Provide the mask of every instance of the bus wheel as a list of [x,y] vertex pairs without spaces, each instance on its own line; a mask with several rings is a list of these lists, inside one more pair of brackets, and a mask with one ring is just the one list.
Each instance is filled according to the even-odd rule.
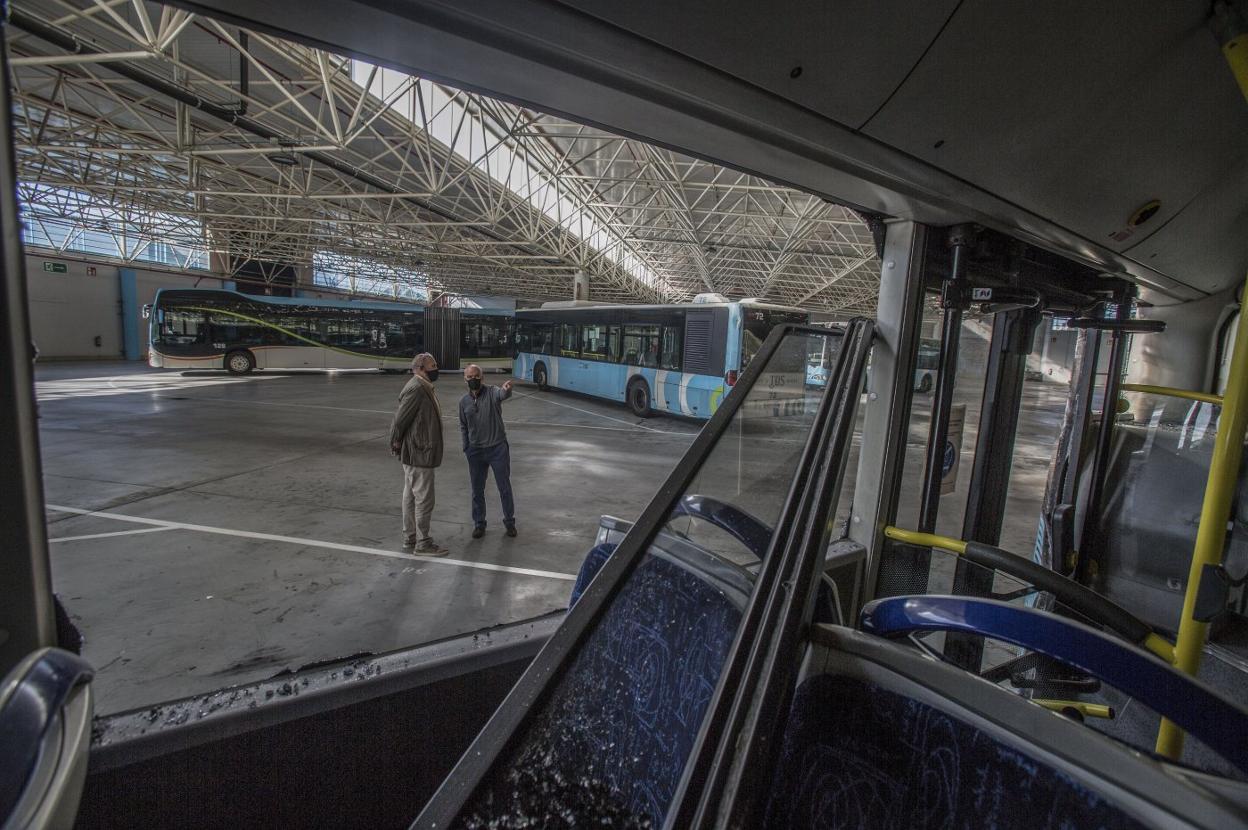
[[541,391],[549,391],[549,386],[547,380],[547,371],[544,363],[538,363],[533,370],[533,378],[534,382]]
[[639,378],[631,382],[627,391],[627,401],[632,412],[639,417],[650,417],[652,413],[651,406],[650,390],[646,382]]
[[249,351],[243,350],[227,353],[225,360],[225,367],[231,374],[238,375],[244,375],[250,373],[255,366],[255,361],[253,356]]
[[919,391],[925,394],[931,391],[933,384],[932,378],[930,374],[925,374],[922,378],[919,387]]

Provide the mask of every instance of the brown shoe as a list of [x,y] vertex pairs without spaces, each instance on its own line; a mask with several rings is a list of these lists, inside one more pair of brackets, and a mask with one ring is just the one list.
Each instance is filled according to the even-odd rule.
[[430,538],[414,547],[412,551],[413,554],[419,556],[433,557],[444,556],[448,554],[449,550],[440,546]]

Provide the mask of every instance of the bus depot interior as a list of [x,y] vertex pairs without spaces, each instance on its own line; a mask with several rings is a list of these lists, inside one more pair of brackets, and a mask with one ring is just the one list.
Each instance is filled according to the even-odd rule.
[[[0,809],[4,826],[730,827],[1248,827],[1248,477],[1240,471],[1248,412],[1248,334],[1238,326],[1248,255],[1245,196],[1248,7],[1191,0],[1136,9],[936,3],[905,16],[867,4],[685,4],[516,1],[483,5],[202,1],[14,0],[3,23],[6,125],[0,132],[4,493],[0,540]],[[430,531],[445,557],[406,549],[391,423],[418,353],[439,364],[432,400],[444,443]],[[479,521],[458,413],[468,365],[511,393],[502,405],[517,533],[506,534],[494,468]]]

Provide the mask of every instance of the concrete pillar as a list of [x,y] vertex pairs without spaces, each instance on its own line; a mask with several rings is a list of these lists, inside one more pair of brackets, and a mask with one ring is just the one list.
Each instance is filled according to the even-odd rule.
[[121,305],[123,353],[126,360],[138,360],[142,359],[141,314],[138,301],[137,274],[132,268],[118,268]]

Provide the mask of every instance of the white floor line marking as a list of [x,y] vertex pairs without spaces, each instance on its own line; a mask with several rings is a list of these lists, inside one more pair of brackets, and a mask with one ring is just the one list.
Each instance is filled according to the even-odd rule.
[[[527,426],[539,426],[544,427],[598,430],[628,432],[637,432],[635,428],[612,427],[576,424],[569,424],[553,422],[518,421],[506,421],[505,425],[509,427],[514,425]],[[695,437],[698,433],[657,430],[653,430],[656,434],[686,437]]]
[[110,537],[132,535],[148,533],[168,531],[178,529],[173,527],[168,527],[161,526],[157,527],[149,527],[132,530],[99,533],[75,536],[50,538],[48,540],[49,544],[95,539]]
[[48,504],[48,510],[88,516],[94,516],[170,529],[176,529],[294,544],[304,546],[361,553],[382,557],[483,570],[541,577],[575,582],[577,575],[557,572],[438,557],[423,557],[374,548],[296,537],[145,518],[115,513]]
[[654,432],[664,432],[666,431],[650,427],[639,424],[635,424],[629,421],[611,416],[583,409],[564,403],[552,400],[546,397],[538,397],[530,394],[529,399],[540,402],[562,407],[593,416],[624,424],[634,428]]
[[196,396],[188,399],[192,401],[218,402],[241,405],[286,407],[320,409],[350,412],[357,412],[381,414],[392,416],[394,411],[343,407],[270,401],[256,401],[233,399],[209,398]]
[[[328,410],[379,414],[392,416],[393,412],[385,410],[339,407],[320,405],[212,398],[196,397],[191,398],[195,401],[218,402],[230,404],[324,409]],[[627,428],[544,422],[520,421],[506,421],[507,425],[545,426],[563,428],[586,429],[631,432],[641,429],[660,434],[691,437],[698,433],[681,432],[631,425]],[[551,403],[624,423],[629,422],[569,406],[565,404],[545,401]],[[456,415],[444,415],[441,420],[448,421],[458,420]],[[524,397],[534,397],[530,395]]]
[[226,385],[259,380],[264,378],[240,378],[224,377],[212,379],[191,380],[151,374],[82,378],[47,379],[35,382],[38,400],[59,400],[113,396],[127,394],[180,391],[187,389]]

